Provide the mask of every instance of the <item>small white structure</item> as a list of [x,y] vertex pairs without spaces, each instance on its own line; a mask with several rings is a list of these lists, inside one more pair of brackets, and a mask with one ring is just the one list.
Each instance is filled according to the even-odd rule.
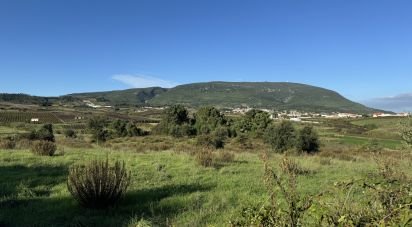
[[39,118],[31,118],[30,122],[33,123],[38,123],[39,122]]

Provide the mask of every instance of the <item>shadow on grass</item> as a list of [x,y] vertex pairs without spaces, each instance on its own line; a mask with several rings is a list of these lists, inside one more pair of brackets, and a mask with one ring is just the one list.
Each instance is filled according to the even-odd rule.
[[[27,196],[43,196],[48,196],[50,193],[52,188],[57,185],[60,184],[66,180],[68,169],[63,166],[40,166],[30,167],[19,165],[13,166],[0,166],[0,197],[16,196],[18,194],[27,193]],[[1,207],[1,201],[0,204]]]
[[[187,204],[188,200],[182,200],[177,197],[186,196],[193,193],[210,191],[214,186],[210,185],[190,184],[181,184],[179,185],[167,185],[159,187],[135,191],[127,194],[120,206],[128,207],[132,208],[134,216],[143,217],[151,219],[155,225],[166,226],[169,219],[186,210],[193,208],[193,204]],[[168,199],[172,199],[164,203],[160,203],[164,199]]]
[[180,213],[188,210],[193,209],[193,205],[188,202],[187,198],[190,194],[198,192],[204,192],[210,190],[213,186],[202,185],[198,184],[185,184],[169,185],[133,191],[129,191],[119,204],[115,207],[105,210],[93,210],[80,207],[77,203],[65,190],[60,188],[61,191],[52,191],[54,186],[65,183],[67,175],[67,168],[58,166],[56,167],[47,166],[41,167],[9,166],[7,167],[0,167],[0,227],[5,226],[122,226],[126,224],[135,217],[142,217],[150,219],[158,226],[166,226],[168,221]]

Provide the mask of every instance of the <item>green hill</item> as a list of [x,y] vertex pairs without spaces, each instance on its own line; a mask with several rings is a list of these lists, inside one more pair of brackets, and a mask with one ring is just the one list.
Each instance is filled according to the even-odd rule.
[[123,90],[100,92],[85,93],[69,94],[71,96],[82,99],[93,99],[98,102],[113,105],[144,105],[149,100],[167,91],[167,89],[159,87],[151,87],[147,88],[138,88]]
[[387,112],[385,111],[373,109],[351,101],[345,98],[336,92],[327,89],[303,84],[278,82],[208,82],[204,83],[195,83],[182,85],[169,89],[158,87],[140,88],[103,92],[81,93],[73,94],[57,97],[40,97],[21,94],[0,94],[0,101],[17,103],[47,105],[57,103],[71,103],[74,105],[84,104],[82,100],[87,100],[97,104],[117,106],[140,106],[144,105],[157,106],[164,106],[176,104],[182,104],[189,107],[197,107],[207,105],[211,105],[220,108],[231,108],[240,107],[263,108],[281,110],[296,110],[314,112],[343,112],[360,113]]
[[197,83],[181,85],[171,89],[165,93],[155,97],[147,101],[152,105],[162,106],[161,105],[181,104],[195,107],[205,105],[211,105],[223,108],[228,107],[236,107],[245,106],[259,108],[266,108],[282,110],[289,110],[291,109],[304,111],[323,112],[341,112],[370,113],[378,110],[372,109],[351,101],[345,98],[336,92],[322,88],[301,84],[294,83],[270,82],[210,82],[206,83]]

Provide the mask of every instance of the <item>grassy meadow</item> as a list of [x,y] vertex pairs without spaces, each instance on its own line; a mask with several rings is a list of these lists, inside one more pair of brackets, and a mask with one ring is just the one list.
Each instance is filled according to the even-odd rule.
[[[156,226],[230,226],[230,221],[238,219],[243,209],[249,207],[258,207],[268,203],[269,199],[268,191],[264,179],[264,164],[261,154],[268,152],[270,166],[277,170],[285,155],[271,152],[271,148],[257,139],[252,140],[253,148],[242,148],[232,139],[228,140],[224,149],[217,149],[215,153],[227,152],[235,155],[233,160],[218,163],[211,167],[203,167],[196,161],[196,152],[202,148],[197,147],[193,138],[175,138],[168,136],[151,136],[113,139],[99,146],[89,142],[89,136],[85,134],[76,139],[68,139],[56,132],[57,153],[53,156],[36,156],[23,146],[14,150],[0,149],[0,226],[141,226],[145,224]],[[348,123],[352,126],[344,128],[321,123],[315,127],[319,133],[322,144],[320,153],[310,155],[287,155],[289,159],[295,160],[305,172],[297,177],[297,190],[299,194],[314,196],[314,204],[310,209],[310,213],[303,216],[304,224],[311,226],[317,226],[323,210],[321,204],[326,203],[357,208],[364,206],[363,201],[354,199],[362,195],[362,191],[354,191],[349,200],[349,194],[337,194],[333,193],[339,183],[370,179],[379,173],[376,158],[393,160],[397,168],[409,176],[412,171],[411,163],[412,159],[411,153],[401,149],[402,144],[399,138],[393,134],[393,122],[398,119],[368,119]],[[67,175],[71,166],[88,163],[92,159],[103,160],[107,158],[112,162],[116,160],[124,161],[131,174],[131,184],[125,196],[116,206],[106,210],[94,210],[81,207],[71,196],[67,188]],[[362,126],[371,124],[377,125],[370,130],[354,133],[352,127]],[[376,139],[379,152],[375,153],[364,150]],[[1,125],[0,130],[4,133],[16,133],[17,128]],[[279,199],[280,206],[286,206],[285,200]],[[379,138],[378,134],[391,135]],[[372,129],[380,133],[369,133]],[[346,201],[343,205],[338,201]]]

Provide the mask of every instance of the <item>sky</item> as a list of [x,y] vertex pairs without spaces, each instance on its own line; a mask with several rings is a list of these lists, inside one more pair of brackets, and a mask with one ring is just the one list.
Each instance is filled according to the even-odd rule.
[[112,90],[154,86],[171,87],[185,83],[215,81],[262,81],[303,83],[335,90],[349,99],[378,107],[400,111],[412,109],[412,1],[408,0],[135,0],[131,1],[113,0],[98,1],[90,0],[0,0],[0,93],[26,93],[34,95],[53,96],[79,92]]

